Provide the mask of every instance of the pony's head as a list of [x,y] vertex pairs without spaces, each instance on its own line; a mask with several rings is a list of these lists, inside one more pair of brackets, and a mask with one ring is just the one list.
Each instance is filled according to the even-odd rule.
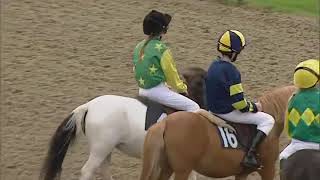
[[205,91],[205,78],[207,74],[207,73],[204,69],[197,67],[193,67],[186,69],[182,74],[186,84],[187,84],[189,97],[190,98],[199,104],[200,107],[206,109],[205,99],[204,95]]

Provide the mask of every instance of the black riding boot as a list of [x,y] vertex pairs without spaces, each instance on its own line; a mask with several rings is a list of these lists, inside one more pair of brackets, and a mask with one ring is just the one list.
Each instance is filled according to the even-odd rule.
[[259,130],[258,131],[252,142],[251,146],[246,154],[246,155],[242,163],[245,167],[252,168],[258,168],[260,167],[260,163],[258,161],[256,157],[256,149],[259,144],[265,139],[266,135],[265,133]]

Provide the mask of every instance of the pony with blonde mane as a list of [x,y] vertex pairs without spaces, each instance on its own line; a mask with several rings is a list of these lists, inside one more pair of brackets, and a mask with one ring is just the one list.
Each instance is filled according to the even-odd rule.
[[[186,180],[192,170],[209,177],[220,178],[230,176],[236,176],[236,180],[242,180],[247,178],[248,174],[254,171],[258,171],[263,180],[273,180],[275,173],[275,163],[278,157],[279,151],[279,138],[284,126],[284,121],[288,100],[296,89],[293,85],[276,89],[263,95],[259,100],[262,105],[263,111],[271,115],[275,118],[276,122],[272,130],[266,139],[262,142],[258,148],[259,158],[263,167],[262,169],[246,169],[240,165],[245,153],[242,149],[226,149],[221,146],[222,141],[218,135],[218,128],[214,125],[210,124],[206,119],[194,113],[186,112],[178,112],[170,115],[160,122],[149,129],[145,141],[144,145],[143,168],[141,174],[141,180],[167,180],[174,172],[175,176],[175,180]],[[190,87],[193,87],[192,83],[197,82],[199,83],[201,78],[190,73],[186,78]]]

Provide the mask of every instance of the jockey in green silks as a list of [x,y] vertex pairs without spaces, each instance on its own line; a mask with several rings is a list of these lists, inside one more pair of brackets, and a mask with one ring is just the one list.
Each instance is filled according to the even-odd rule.
[[[200,109],[199,105],[195,102],[181,94],[187,95],[187,86],[180,78],[173,58],[170,50],[166,44],[161,40],[162,36],[166,34],[172,16],[153,10],[145,16],[143,23],[143,30],[147,38],[136,45],[133,58],[135,77],[139,87],[139,95],[147,98],[169,107],[181,110],[194,112]],[[169,89],[168,84],[173,90]]]
[[319,69],[319,60],[311,59],[299,63],[295,70],[294,75],[294,85],[299,88],[297,92],[293,95],[289,101],[286,122],[286,129],[288,134],[291,139],[291,143],[280,153],[280,160],[286,159],[296,152],[303,149],[313,149],[320,150],[320,119],[319,115],[320,111],[320,106]]

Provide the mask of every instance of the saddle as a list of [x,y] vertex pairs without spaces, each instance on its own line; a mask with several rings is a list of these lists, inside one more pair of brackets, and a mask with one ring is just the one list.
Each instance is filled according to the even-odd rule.
[[139,96],[137,96],[136,99],[145,105],[147,108],[146,116],[145,121],[145,130],[147,130],[154,124],[155,124],[160,117],[163,113],[170,114],[178,111],[178,110],[165,106],[157,102],[151,100],[147,98]]

